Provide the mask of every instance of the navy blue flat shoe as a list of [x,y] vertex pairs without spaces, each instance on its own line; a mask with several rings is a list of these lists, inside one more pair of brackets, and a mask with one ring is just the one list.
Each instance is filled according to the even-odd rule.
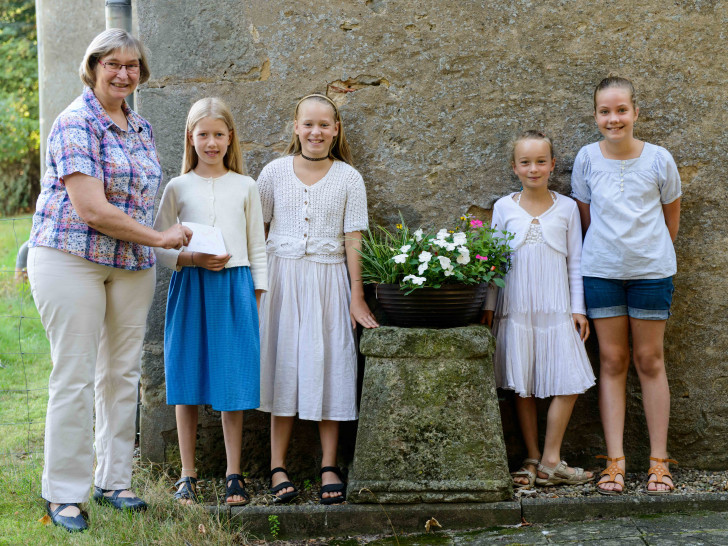
[[133,497],[122,497],[118,496],[126,489],[113,490],[113,494],[110,497],[103,494],[112,490],[106,490],[95,486],[94,489],[93,499],[99,504],[107,504],[112,506],[118,510],[143,511],[147,509],[147,504],[141,499],[135,496]]
[[74,506],[80,509],[77,503],[62,503],[55,510],[51,511],[50,507],[51,503],[46,500],[46,511],[54,525],[64,528],[67,532],[81,532],[88,529],[88,525],[82,514],[72,517],[59,515],[59,512],[70,506]]

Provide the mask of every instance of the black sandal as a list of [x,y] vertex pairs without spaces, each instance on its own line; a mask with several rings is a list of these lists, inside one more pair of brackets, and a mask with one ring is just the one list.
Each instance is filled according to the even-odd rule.
[[[239,474],[233,474],[226,476],[226,482],[225,504],[228,506],[239,506],[244,505],[250,502],[250,498],[245,488],[243,477]],[[228,501],[233,496],[239,496],[243,497],[243,501]]]
[[[323,505],[329,505],[343,503],[346,499],[346,485],[347,485],[342,472],[340,468],[335,466],[328,466],[321,468],[320,475],[326,472],[334,472],[343,483],[335,484],[322,485],[319,495],[319,503]],[[324,498],[323,493],[333,493],[335,492],[341,492],[342,494],[338,496]]]
[[196,491],[197,478],[185,476],[179,479],[174,485],[176,487],[181,486],[174,494],[174,498],[178,500],[191,500],[195,503],[199,502]]
[[[288,478],[287,470],[281,467],[276,467],[270,471],[271,487],[269,491],[274,497],[274,503],[287,503],[289,502],[298,496],[299,492],[295,486],[291,481],[284,481],[274,487],[272,484],[272,479],[273,475],[279,472],[285,473],[287,478]],[[289,487],[294,489],[293,491],[277,495],[278,492]]]

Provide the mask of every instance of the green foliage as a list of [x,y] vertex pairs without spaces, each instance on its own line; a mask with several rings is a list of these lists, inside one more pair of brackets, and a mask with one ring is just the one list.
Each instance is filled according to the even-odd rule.
[[363,236],[361,247],[362,280],[366,284],[398,284],[408,292],[421,287],[439,288],[447,284],[474,284],[494,282],[497,286],[504,286],[503,279],[510,266],[511,249],[508,242],[514,237],[510,233],[491,229],[478,220],[463,216],[455,229],[442,229],[435,234],[419,229],[413,232],[404,222],[397,224],[395,232],[378,225]]
[[271,536],[275,540],[277,539],[280,531],[280,522],[278,516],[274,514],[268,515],[269,528]]
[[40,144],[37,45],[37,35],[35,19],[35,2],[31,0],[3,0],[0,4],[0,192],[3,196],[0,206],[0,213],[8,214],[30,207],[39,191],[39,152]]

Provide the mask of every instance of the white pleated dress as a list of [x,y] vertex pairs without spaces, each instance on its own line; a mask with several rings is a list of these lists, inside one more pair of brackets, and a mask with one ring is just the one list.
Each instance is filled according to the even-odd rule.
[[498,291],[495,306],[493,333],[496,338],[496,352],[493,360],[497,387],[513,390],[522,397],[535,396],[541,398],[582,393],[595,384],[595,378],[582,341],[574,326],[572,312],[584,314],[583,284],[580,272],[581,230],[577,207],[572,199],[553,193],[554,203],[550,209],[538,217],[532,217],[509,195],[498,201],[494,208],[493,226],[516,234],[512,244],[515,249],[512,255],[511,268],[505,278],[505,288]]
[[345,233],[366,230],[367,216],[365,186],[359,173],[346,163],[336,161],[324,178],[308,187],[295,176],[292,155],[271,162],[261,172],[258,181],[265,222],[271,222],[267,242],[269,291],[262,296],[260,310],[261,376],[261,410],[280,416],[298,416],[302,419],[344,421],[357,419],[357,358],[355,338],[349,317],[350,287],[345,260]]

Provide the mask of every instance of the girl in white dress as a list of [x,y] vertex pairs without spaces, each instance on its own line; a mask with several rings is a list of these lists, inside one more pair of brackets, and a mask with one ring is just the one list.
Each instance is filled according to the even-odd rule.
[[338,109],[325,95],[314,94],[304,97],[296,106],[292,139],[285,156],[266,165],[259,176],[258,181],[267,233],[269,291],[262,298],[260,316],[261,364],[261,411],[271,412],[271,491],[275,502],[288,502],[299,494],[286,475],[285,460],[296,414],[302,419],[318,421],[323,454],[322,458],[320,502],[326,505],[345,501],[345,485],[336,461],[340,421],[357,420],[356,393],[357,360],[354,333],[357,322],[370,329],[378,326],[364,299],[359,260],[361,233],[368,225],[365,187],[361,176],[351,165],[351,156]]
[[[573,200],[549,190],[547,184],[555,165],[551,140],[539,131],[525,131],[513,144],[512,166],[523,187],[522,191],[505,196],[494,204],[492,227],[514,233],[512,263],[502,291],[491,290],[486,305],[486,322],[491,325],[496,341],[494,364],[497,387],[516,391],[516,408],[528,455],[519,471],[512,474],[517,488],[531,488],[535,481],[537,485],[580,484],[592,480],[592,473],[568,466],[560,457],[561,444],[578,394],[594,385],[595,379],[583,344],[590,334],[586,317],[580,268],[581,232],[578,208]],[[543,453],[539,450],[536,403],[534,397],[554,397],[549,407]]]

